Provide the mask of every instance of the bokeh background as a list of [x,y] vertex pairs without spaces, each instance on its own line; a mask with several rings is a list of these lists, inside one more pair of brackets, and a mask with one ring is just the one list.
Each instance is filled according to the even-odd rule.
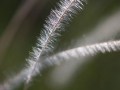
[[[56,4],[60,0],[0,0],[0,82],[1,84],[5,81],[6,77],[10,77],[11,75],[15,75],[21,70],[22,70],[26,63],[25,59],[29,56],[29,51],[31,51],[33,46],[35,45],[37,36],[39,36],[40,31],[43,27],[46,17],[49,15],[50,11]],[[63,62],[59,65],[47,67],[40,72],[42,73],[34,78],[30,85],[29,90],[120,90],[120,51],[103,54],[98,54],[95,56],[91,56],[83,58],[76,59]],[[52,54],[68,49],[80,46],[103,42],[115,40],[120,40],[120,0],[84,0],[84,5],[83,9],[76,15],[71,20],[70,24],[65,27],[66,31],[62,32],[60,38],[59,36],[58,42],[55,46],[55,49]],[[22,90],[24,86],[24,82],[14,89],[17,90]]]

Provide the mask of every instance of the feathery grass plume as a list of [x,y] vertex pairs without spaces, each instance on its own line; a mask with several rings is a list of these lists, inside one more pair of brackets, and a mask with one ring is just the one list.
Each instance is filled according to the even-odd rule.
[[[89,45],[84,46],[71,49],[64,51],[61,52],[50,57],[49,57],[46,59],[40,62],[40,65],[38,64],[37,63],[36,68],[39,68],[41,70],[45,68],[47,66],[49,66],[59,64],[64,60],[69,60],[70,58],[74,58],[85,57],[89,55],[95,55],[100,52],[103,53],[114,51],[119,51],[120,49],[120,40],[116,41],[112,41],[100,43]],[[22,82],[24,82],[23,76],[24,77],[29,74],[29,68],[25,68],[27,69],[24,69],[19,73],[16,75],[12,77],[9,78],[11,79],[7,79],[1,86],[0,84],[0,90],[12,90]],[[37,75],[36,73],[35,75]]]
[[88,45],[84,46],[71,49],[63,51],[48,58],[41,63],[45,66],[51,65],[49,66],[59,64],[63,61],[65,60],[69,60],[71,58],[76,58],[90,56],[92,55],[93,56],[100,52],[103,53],[115,51],[119,51],[120,49],[120,40],[116,41],[112,41],[100,43],[92,44],[93,45]]
[[37,65],[39,60],[41,60],[42,56],[43,55],[47,54],[54,48],[53,43],[58,40],[55,38],[59,36],[59,32],[61,32],[63,30],[65,23],[68,23],[69,18],[73,16],[72,15],[73,13],[74,15],[79,8],[81,11],[82,7],[81,6],[83,5],[81,1],[79,0],[62,0],[57,4],[58,6],[59,7],[54,9],[56,10],[52,10],[46,21],[46,24],[44,24],[44,28],[41,33],[40,37],[38,37],[37,41],[38,41],[35,47],[33,47],[33,52],[31,52],[29,58],[27,60],[29,64],[28,68],[29,72],[27,78],[26,84],[25,85],[24,90],[27,90],[28,86],[29,83],[32,77],[38,73],[39,73],[39,68],[36,68]]
[[[25,82],[25,78],[23,78],[27,76],[29,72],[29,68],[24,68],[24,69],[20,71],[20,72],[16,74],[13,72],[15,74],[10,73],[12,74],[9,74],[9,75],[5,80],[4,82],[0,83],[0,90],[14,90],[18,87],[23,83]],[[38,70],[42,70],[43,68],[43,66],[38,64],[37,67],[38,68],[40,69]]]

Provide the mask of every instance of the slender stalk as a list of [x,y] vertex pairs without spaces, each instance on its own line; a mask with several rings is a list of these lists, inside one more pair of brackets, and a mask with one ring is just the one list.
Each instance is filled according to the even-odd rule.
[[7,50],[11,44],[15,36],[20,28],[21,25],[28,14],[36,4],[36,2],[37,4],[39,0],[28,0],[27,2],[27,0],[19,7],[14,15],[8,25],[5,29],[3,33],[0,37],[0,65],[1,63],[4,58],[4,56],[7,51]]

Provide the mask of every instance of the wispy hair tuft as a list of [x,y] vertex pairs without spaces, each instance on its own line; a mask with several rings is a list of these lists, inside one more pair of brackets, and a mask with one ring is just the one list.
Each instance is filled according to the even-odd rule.
[[28,86],[29,83],[32,77],[38,73],[40,72],[39,68],[36,68],[36,67],[38,63],[41,59],[44,54],[49,54],[47,53],[51,52],[54,47],[53,43],[58,40],[56,39],[59,35],[59,31],[60,33],[63,29],[64,31],[64,27],[68,21],[72,16],[74,14],[78,11],[76,10],[81,10],[83,5],[81,1],[79,0],[62,0],[57,4],[58,6],[59,7],[54,9],[56,10],[51,10],[51,12],[47,19],[45,20],[46,22],[44,25],[44,29],[42,29],[42,30],[39,37],[38,37],[36,46],[32,48],[34,49],[32,50],[34,51],[30,52],[30,55],[28,59],[27,60],[29,64],[28,67],[27,66],[29,72],[27,76],[27,80],[26,82],[25,89],[23,90],[27,90]]

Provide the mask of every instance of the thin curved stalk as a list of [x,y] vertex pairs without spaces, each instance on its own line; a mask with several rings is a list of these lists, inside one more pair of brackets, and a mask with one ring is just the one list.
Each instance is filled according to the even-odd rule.
[[16,12],[6,28],[3,33],[0,37],[0,64],[4,58],[4,56],[8,48],[12,42],[21,25],[24,20],[33,7],[37,4],[35,3],[38,3],[39,0],[29,0],[25,2],[24,1],[23,5],[20,6]]

